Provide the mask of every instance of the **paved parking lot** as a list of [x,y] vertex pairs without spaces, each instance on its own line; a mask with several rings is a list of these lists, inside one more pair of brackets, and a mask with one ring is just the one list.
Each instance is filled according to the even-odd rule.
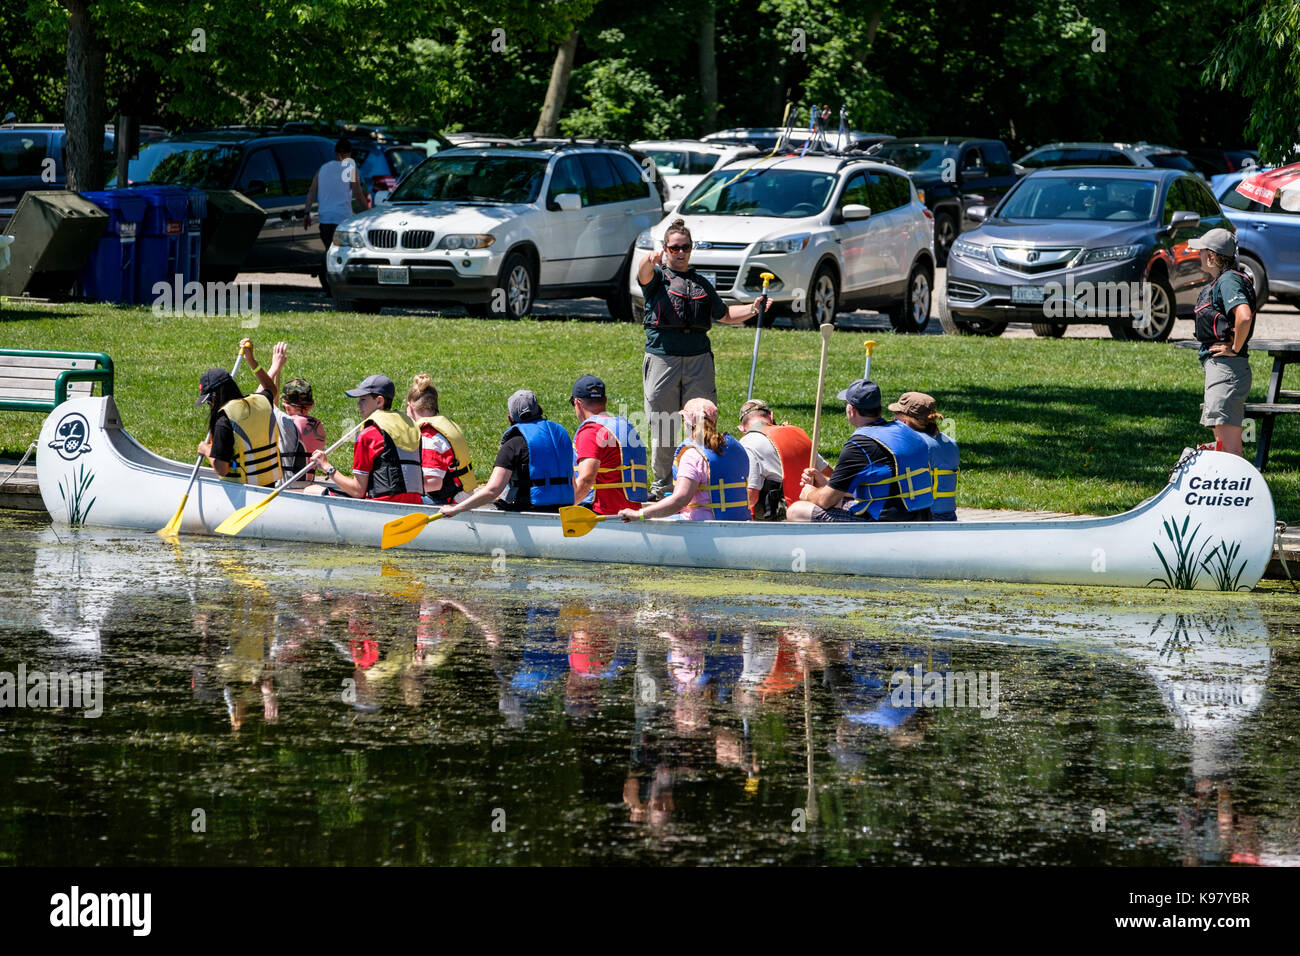
[[[242,273],[240,280],[261,283],[261,308],[267,311],[333,311],[332,300],[322,290],[317,280],[310,276],[287,273]],[[1258,318],[1254,338],[1292,338],[1300,334],[1300,310],[1271,299]],[[540,301],[534,305],[534,314],[543,319],[576,317],[607,321],[609,317],[602,299],[588,299]],[[885,314],[855,310],[838,317],[839,328],[856,331],[887,332],[891,328]],[[1110,338],[1109,330],[1103,325],[1072,325],[1067,328],[1066,338]],[[464,315],[464,310],[456,308],[440,309],[403,307],[385,310],[391,313],[417,315]],[[1017,323],[1009,326],[1003,337],[1010,338],[1034,337],[1029,324]],[[1179,321],[1170,340],[1192,339],[1192,324],[1188,321]],[[936,309],[932,306],[932,317],[925,334],[943,335]],[[936,278],[936,297],[942,293],[946,270],[939,269]]]

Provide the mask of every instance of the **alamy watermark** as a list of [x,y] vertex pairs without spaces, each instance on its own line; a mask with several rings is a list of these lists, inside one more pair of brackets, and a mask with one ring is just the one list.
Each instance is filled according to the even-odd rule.
[[1043,284],[1043,315],[1048,319],[1071,318],[1114,318],[1127,317],[1144,318],[1148,316],[1152,298],[1152,284],[1146,281],[1120,282],[1104,282],[1076,281],[1068,274],[1065,283],[1054,281]]
[[995,718],[999,708],[999,671],[925,671],[918,663],[911,671],[895,670],[890,678],[890,701],[895,707],[929,708],[934,707],[979,708],[980,717]]
[[0,708],[80,709],[85,711],[82,717],[97,718],[102,715],[103,699],[103,670],[81,672],[56,670],[52,671],[29,670],[23,662],[15,672],[0,671]]
[[242,327],[257,327],[260,317],[260,283],[239,281],[225,282],[210,281],[206,282],[192,281],[186,282],[182,274],[176,273],[171,282],[159,281],[150,289],[153,295],[152,312],[154,316],[237,316],[242,318]]

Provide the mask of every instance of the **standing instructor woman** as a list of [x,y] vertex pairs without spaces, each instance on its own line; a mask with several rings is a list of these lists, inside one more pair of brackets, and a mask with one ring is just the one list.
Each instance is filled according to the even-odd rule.
[[1247,344],[1252,334],[1256,303],[1256,295],[1252,279],[1237,267],[1237,239],[1231,232],[1217,227],[1188,243],[1188,249],[1199,251],[1202,268],[1212,279],[1201,291],[1195,310],[1195,335],[1200,345],[1199,355],[1205,371],[1204,402],[1201,423],[1213,428],[1218,450],[1239,455],[1243,454],[1242,428],[1245,402],[1251,386],[1252,375],[1247,354]]
[[643,371],[644,408],[654,445],[652,460],[653,482],[649,497],[653,501],[667,496],[673,491],[672,466],[674,450],[678,443],[677,413],[693,398],[704,398],[716,405],[715,367],[708,334],[712,322],[738,326],[757,313],[759,301],[728,307],[711,283],[699,276],[689,264],[693,241],[683,219],[678,218],[670,224],[663,238],[663,251],[650,253],[642,260],[637,273],[645,304],[643,321],[646,337]]

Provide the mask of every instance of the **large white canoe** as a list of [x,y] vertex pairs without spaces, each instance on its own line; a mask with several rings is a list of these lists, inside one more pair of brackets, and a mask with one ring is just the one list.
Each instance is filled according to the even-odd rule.
[[[851,574],[920,579],[976,579],[1028,583],[1236,590],[1254,587],[1272,555],[1275,510],[1267,484],[1248,460],[1224,453],[1200,452],[1179,463],[1165,488],[1132,510],[1115,516],[1023,522],[820,524],[654,520],[630,523],[606,521],[581,538],[565,538],[557,515],[506,513],[487,508],[432,524],[405,548],[425,551],[680,567]],[[125,432],[112,397],[72,399],[51,412],[43,425],[36,458],[43,502],[55,522],[154,531],[167,524],[181,498],[192,466],[158,457]],[[287,490],[239,535],[243,538],[379,547],[384,523],[422,508],[396,503],[314,496]],[[268,494],[268,490],[222,481],[205,468],[190,495],[181,526],[183,535],[208,534],[230,514]]]

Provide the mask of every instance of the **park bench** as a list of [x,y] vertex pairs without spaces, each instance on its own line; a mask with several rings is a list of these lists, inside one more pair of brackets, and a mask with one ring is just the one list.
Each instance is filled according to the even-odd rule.
[[1262,472],[1266,468],[1271,447],[1275,421],[1278,415],[1300,414],[1300,391],[1281,388],[1283,376],[1288,365],[1300,361],[1300,342],[1271,342],[1251,343],[1253,348],[1264,348],[1274,360],[1273,368],[1265,394],[1265,401],[1261,403],[1245,403],[1244,416],[1261,420],[1255,465]]
[[0,410],[49,412],[68,399],[90,396],[95,382],[100,383],[102,396],[112,395],[114,378],[112,359],[107,354],[94,352],[71,352],[15,349],[0,349]]

